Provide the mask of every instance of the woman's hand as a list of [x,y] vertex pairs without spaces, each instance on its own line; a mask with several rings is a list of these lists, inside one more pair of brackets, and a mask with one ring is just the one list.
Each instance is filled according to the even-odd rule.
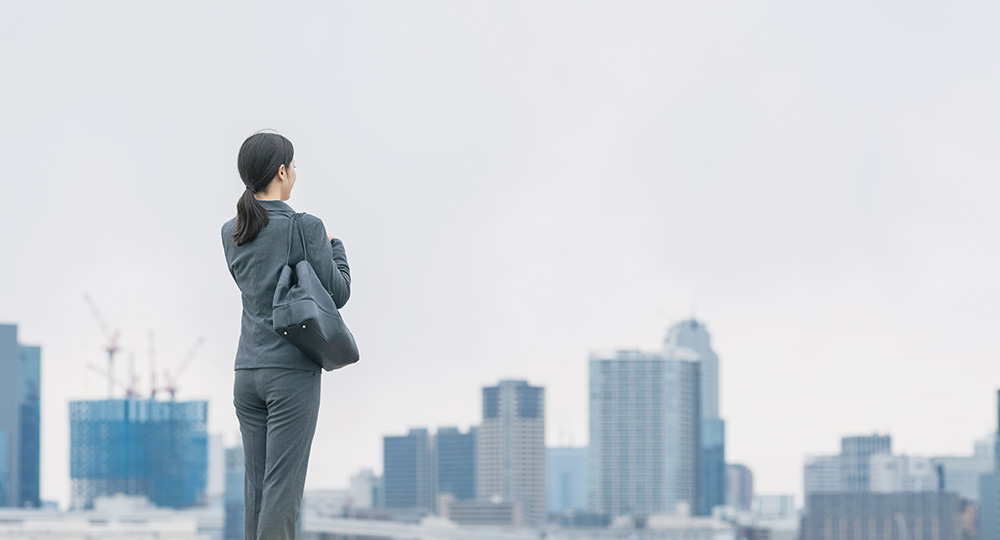
[[328,233],[328,237],[329,241],[332,241],[335,237],[333,235],[329,234]]

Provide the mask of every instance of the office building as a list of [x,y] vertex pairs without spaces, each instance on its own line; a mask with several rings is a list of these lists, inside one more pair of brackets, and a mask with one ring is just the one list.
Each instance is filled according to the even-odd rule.
[[525,522],[532,527],[546,524],[546,493],[545,411],[544,388],[532,386],[522,380],[505,380],[494,386],[483,388],[483,420],[479,429],[477,449],[477,497],[478,501],[522,503]]
[[752,471],[744,465],[738,464],[729,464],[727,467],[727,490],[726,505],[736,509],[736,510],[749,512],[752,508],[754,496],[753,479]]
[[700,373],[701,427],[701,447],[699,461],[699,500],[696,511],[700,515],[711,515],[713,508],[725,504],[726,492],[725,437],[725,425],[719,414],[719,361],[717,355],[711,346],[710,334],[704,324],[692,318],[678,323],[669,328],[664,343],[664,348],[684,347],[698,353]]
[[226,466],[226,448],[224,444],[222,433],[209,434],[207,446],[208,448],[208,462],[206,488],[206,500],[211,501],[219,500],[224,498],[225,490]]
[[905,492],[930,492],[939,491],[943,483],[943,478],[938,467],[928,458],[886,454],[877,454],[870,457],[870,490],[874,492],[888,493]]
[[441,516],[458,525],[473,527],[500,527],[517,528],[525,525],[524,508],[522,502],[460,501],[454,500],[450,494],[442,494],[440,500]]
[[668,350],[677,347],[681,347],[692,350],[697,353],[700,366],[700,405],[702,418],[720,418],[719,411],[719,360],[711,345],[710,335],[705,325],[694,318],[677,323],[669,328],[664,343],[664,349]]
[[725,504],[726,486],[727,480],[725,458],[725,422],[718,418],[702,418],[700,435],[701,439],[699,462],[700,471],[699,476],[699,494],[700,498],[698,514],[704,516],[711,515],[712,509]]
[[119,494],[145,497],[158,507],[181,508],[204,503],[207,484],[207,407],[207,401],[158,401],[150,399],[111,399],[98,401],[74,401],[69,404],[71,436],[70,447],[71,505],[77,509],[89,509],[97,497]]
[[431,440],[428,430],[423,428],[409,429],[408,435],[384,437],[383,452],[383,462],[385,497],[385,506],[389,508],[420,508],[428,510],[434,510],[434,482]]
[[658,353],[623,350],[610,355],[592,354],[589,362],[590,448],[588,463],[588,501],[592,511],[601,514],[619,515],[629,513],[693,513],[700,506],[699,489],[701,437],[699,354],[685,347],[672,347]]
[[982,540],[1000,540],[1000,529],[998,521],[998,508],[1000,508],[1000,476],[996,473],[989,473],[980,476],[978,499],[979,503],[978,524],[978,538]]
[[810,495],[807,505],[809,509],[803,521],[801,540],[824,540],[844,538],[855,540],[919,539],[952,540],[963,540],[965,534],[975,534],[974,530],[963,530],[963,521],[972,522],[970,516],[974,507],[964,502],[958,495],[949,493],[878,493],[853,491],[841,493],[824,493]]
[[4,434],[0,452],[4,457],[4,462],[0,469],[0,506],[39,507],[40,461],[40,411],[41,389],[40,369],[41,353],[40,347],[23,345],[18,342],[17,325],[0,324],[0,376],[0,429]]
[[547,488],[548,510],[549,514],[561,514],[571,510],[577,513],[585,512],[588,508],[586,500],[587,485],[586,481],[587,461],[587,448],[571,447],[557,447],[547,449]]
[[978,502],[979,496],[979,480],[982,475],[994,473],[995,464],[994,449],[996,442],[996,434],[995,433],[975,442],[972,456],[946,456],[932,457],[931,462],[935,467],[939,468],[943,475],[943,487],[944,491],[960,494],[964,498],[971,501]]
[[804,494],[807,501],[810,494],[841,492],[841,467],[839,455],[828,455],[826,456],[807,456],[804,468]]
[[378,486],[381,480],[371,469],[363,469],[350,477],[348,491],[350,495],[353,509],[369,509],[377,507],[377,502]]
[[779,495],[759,495],[754,498],[753,507],[753,513],[755,520],[759,522],[778,521],[797,518],[797,511],[794,504],[794,495],[781,494]]
[[[991,442],[994,459],[994,471],[980,476],[979,489],[979,515],[978,519],[979,535],[980,540],[1000,540],[1000,434],[1000,393],[998,389],[995,413],[997,421],[997,430],[991,439],[977,443],[977,455],[981,452],[987,452]],[[980,448],[981,444],[988,448]]]
[[433,445],[434,451],[434,468],[436,476],[436,494],[450,494],[458,501],[468,501],[476,499],[476,437],[478,430],[475,426],[465,433],[461,433],[456,427],[442,427],[437,430]]
[[6,503],[8,495],[9,472],[8,451],[7,452],[8,444],[6,430],[0,429],[0,507],[8,506]]
[[870,436],[854,436],[842,438],[841,443],[840,465],[841,469],[841,490],[849,492],[856,491],[870,491],[870,466],[871,456],[878,454],[891,454],[891,436],[874,434]]
[[245,459],[243,450],[241,446],[225,449],[224,516],[224,540],[243,540],[245,536]]

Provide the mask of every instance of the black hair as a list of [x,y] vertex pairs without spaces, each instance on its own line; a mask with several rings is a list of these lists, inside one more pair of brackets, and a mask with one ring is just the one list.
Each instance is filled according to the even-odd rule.
[[254,240],[258,234],[269,223],[269,216],[267,211],[254,196],[255,192],[266,189],[283,163],[288,170],[294,155],[293,145],[288,139],[278,133],[264,132],[256,132],[243,142],[238,155],[237,166],[243,184],[251,189],[244,189],[237,203],[237,219],[236,230],[232,237],[238,247]]

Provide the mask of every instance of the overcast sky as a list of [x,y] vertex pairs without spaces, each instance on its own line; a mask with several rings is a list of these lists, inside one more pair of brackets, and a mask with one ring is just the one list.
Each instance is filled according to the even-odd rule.
[[121,336],[120,379],[131,352],[148,388],[148,332],[154,330],[158,368],[172,368],[201,335],[207,340],[179,382],[181,399],[210,399],[210,429],[234,443],[239,430],[232,405],[233,363],[240,325],[240,296],[225,266],[219,231],[243,190],[235,164],[241,141],[260,128],[276,129],[294,142],[298,176],[291,207],[319,216],[346,245],[354,287],[344,315],[360,343],[361,363],[324,376],[322,404],[306,489],[347,486],[348,475],[365,466],[381,471],[382,436],[415,427],[470,426],[480,419],[480,388],[508,377],[546,387],[548,445],[587,443],[587,358],[592,349],[658,349],[668,326],[693,314],[708,325],[721,364],[721,414],[727,421],[727,460],[752,467],[757,492],[801,494],[803,456],[837,452],[841,435],[890,432],[895,450],[918,455],[971,454],[973,441],[994,429],[1000,373],[1000,253],[998,249],[1000,144],[999,5],[994,2],[776,2],[752,2],[393,2],[237,3],[185,2],[0,2],[0,160],[5,166],[5,209],[0,214],[0,321],[19,324],[21,342],[43,347],[42,498],[68,501],[68,400],[104,397],[107,383],[85,365],[105,362],[102,334],[83,297],[88,292]]

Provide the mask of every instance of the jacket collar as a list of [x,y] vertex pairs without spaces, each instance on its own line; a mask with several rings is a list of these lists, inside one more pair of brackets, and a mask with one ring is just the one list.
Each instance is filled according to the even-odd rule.
[[278,200],[258,200],[258,203],[269,212],[276,212],[282,213],[293,214],[296,212],[286,202]]

